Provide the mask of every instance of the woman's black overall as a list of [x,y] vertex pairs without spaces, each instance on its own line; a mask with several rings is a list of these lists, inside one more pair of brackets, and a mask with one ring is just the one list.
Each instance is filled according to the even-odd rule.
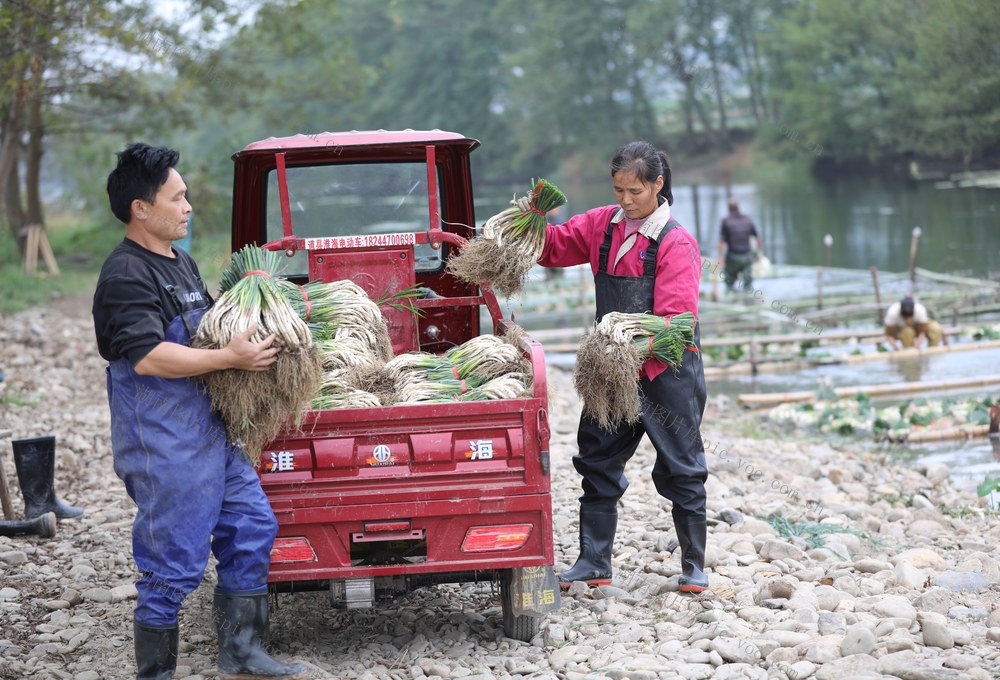
[[[648,436],[657,453],[652,478],[658,493],[673,502],[672,514],[682,553],[681,590],[699,591],[708,586],[703,568],[706,533],[706,491],[707,467],[700,429],[706,398],[706,389],[700,351],[700,334],[696,324],[694,350],[686,348],[677,375],[670,367],[651,380],[643,374],[638,384],[641,395],[642,413],[638,422],[621,426],[610,432],[601,428],[594,419],[585,414],[581,419],[578,432],[578,453],[573,459],[574,467],[583,476],[580,517],[580,557],[574,567],[559,576],[563,586],[580,579],[594,585],[610,583],[612,549],[617,520],[616,504],[629,485],[624,473],[627,461],[633,456],[644,433]],[[662,239],[677,223],[671,219],[656,239],[650,241],[645,254],[643,275],[639,277],[608,274],[613,225],[609,224],[600,252],[598,269],[595,276],[597,315],[599,321],[607,312],[648,313],[653,310],[657,252]]]

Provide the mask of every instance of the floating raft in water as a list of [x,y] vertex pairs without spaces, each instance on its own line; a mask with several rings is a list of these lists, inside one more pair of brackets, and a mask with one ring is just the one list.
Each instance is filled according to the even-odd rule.
[[732,375],[791,371],[808,369],[824,365],[848,364],[879,360],[900,360],[912,357],[921,357],[935,354],[1000,348],[1000,340],[989,340],[991,341],[957,344],[917,349],[911,348],[888,352],[872,352],[861,354],[845,354],[812,359],[806,358],[797,358],[789,360],[760,360],[755,363],[749,360],[726,366],[705,366],[705,378]]
[[769,410],[768,418],[776,422],[793,424],[799,427],[815,427],[823,434],[849,435],[870,434],[877,440],[910,443],[970,438],[981,436],[1000,436],[1000,426],[1000,406],[990,397],[945,398],[933,400],[922,397],[893,406],[876,407],[868,394],[860,393],[854,396],[834,400],[822,399],[815,402],[800,404],[785,403]]
[[[970,378],[950,380],[909,382],[891,384],[863,385],[835,388],[833,392],[838,397],[845,397],[861,393],[865,393],[872,397],[913,394],[989,386],[1000,384],[1000,375],[990,375]],[[815,390],[779,393],[743,394],[737,395],[738,403],[751,408],[756,408],[787,403],[816,401],[817,397]]]

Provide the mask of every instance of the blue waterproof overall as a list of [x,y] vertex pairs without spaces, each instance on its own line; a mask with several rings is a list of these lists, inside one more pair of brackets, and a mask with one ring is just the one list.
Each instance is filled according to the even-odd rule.
[[[687,516],[705,516],[707,467],[700,427],[706,400],[706,388],[700,352],[700,333],[696,324],[694,347],[699,351],[685,350],[677,376],[670,367],[652,380],[643,375],[639,381],[642,409],[640,421],[633,424],[624,424],[611,433],[600,427],[595,419],[584,414],[578,432],[579,453],[573,458],[574,467],[583,477],[581,503],[612,508],[629,486],[624,473],[627,461],[633,456],[644,433],[648,436],[656,451],[656,460],[652,472],[652,479],[659,494],[672,501],[675,513]],[[650,313],[654,308],[654,291],[657,250],[664,237],[678,223],[671,219],[656,239],[650,241],[645,253],[643,277],[608,274],[613,224],[609,223],[600,252],[595,284],[597,319],[612,311],[627,313]]]
[[[114,468],[138,508],[133,528],[133,557],[141,573],[134,620],[150,628],[175,626],[182,600],[201,583],[211,550],[217,558],[218,589],[230,592],[263,592],[266,588],[271,547],[277,531],[276,520],[254,470],[241,449],[227,442],[223,425],[211,409],[209,397],[195,379],[173,379],[139,375],[125,358],[112,362],[107,369]],[[183,312],[170,323],[163,340],[187,345],[206,307]]]

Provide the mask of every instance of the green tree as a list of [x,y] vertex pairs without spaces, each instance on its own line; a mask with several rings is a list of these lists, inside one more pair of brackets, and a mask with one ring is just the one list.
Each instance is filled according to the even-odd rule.
[[1000,9],[990,0],[955,0],[947,3],[918,0],[862,0],[848,5],[834,0],[795,3],[773,17],[759,39],[766,57],[769,91],[777,124],[761,128],[774,145],[797,149],[821,145],[824,154],[839,162],[879,162],[901,157],[976,158],[1000,153],[1000,116],[995,103],[1000,100],[1000,49],[995,42],[1000,25]]
[[901,150],[932,156],[960,156],[968,160],[990,153],[1000,153],[1000,47],[996,36],[1000,35],[1000,7],[990,0],[954,0],[947,3],[928,3],[926,15],[915,26],[915,57],[901,71],[909,101],[908,115],[899,120],[899,146]]
[[[42,159],[47,150],[47,137],[115,128],[134,129],[147,126],[156,116],[136,116],[136,107],[167,114],[171,94],[155,90],[156,75],[136,70],[135,56],[147,64],[166,60],[144,37],[150,27],[151,7],[147,2],[121,3],[96,3],[83,0],[13,0],[0,6],[0,188],[6,221],[23,252],[25,225],[45,225],[41,193]],[[163,22],[162,31],[171,32],[175,29]]]
[[516,131],[517,162],[545,167],[572,153],[591,150],[604,157],[617,146],[631,138],[656,138],[659,132],[641,64],[647,55],[637,48],[636,27],[630,19],[631,4],[617,0],[597,0],[581,3],[565,0],[529,4],[511,0],[497,4],[506,17],[510,47],[504,59],[506,70],[503,109]]
[[481,140],[485,148],[474,157],[478,163],[491,162],[505,155],[511,128],[498,106],[498,94],[503,76],[501,63],[504,43],[504,22],[495,7],[453,0],[433,0],[417,3],[400,0],[373,2],[369,0],[342,0],[343,21],[334,28],[334,35],[349,42],[364,70],[364,85],[357,100],[347,107],[345,119],[351,127],[362,129],[384,128],[444,129],[462,133]]

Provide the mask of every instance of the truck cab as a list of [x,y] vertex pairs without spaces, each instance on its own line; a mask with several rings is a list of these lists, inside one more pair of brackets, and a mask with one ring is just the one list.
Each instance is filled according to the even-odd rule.
[[[263,450],[257,471],[280,526],[271,557],[269,585],[274,593],[323,589],[337,607],[367,607],[425,585],[489,580],[499,584],[506,635],[527,641],[538,632],[538,616],[558,606],[559,589],[554,577],[549,457],[549,429],[544,357],[540,344],[523,334],[518,345],[531,366],[532,392],[522,398],[440,403],[406,403],[375,407],[308,411]],[[353,280],[375,301],[418,286],[421,293],[412,310],[382,305],[395,355],[407,352],[441,353],[485,332],[503,336],[510,326],[490,288],[458,279],[446,271],[447,262],[476,231],[469,157],[478,141],[446,131],[378,131],[297,135],[254,142],[235,154],[232,251],[253,243],[285,254],[284,276],[295,282]]]

